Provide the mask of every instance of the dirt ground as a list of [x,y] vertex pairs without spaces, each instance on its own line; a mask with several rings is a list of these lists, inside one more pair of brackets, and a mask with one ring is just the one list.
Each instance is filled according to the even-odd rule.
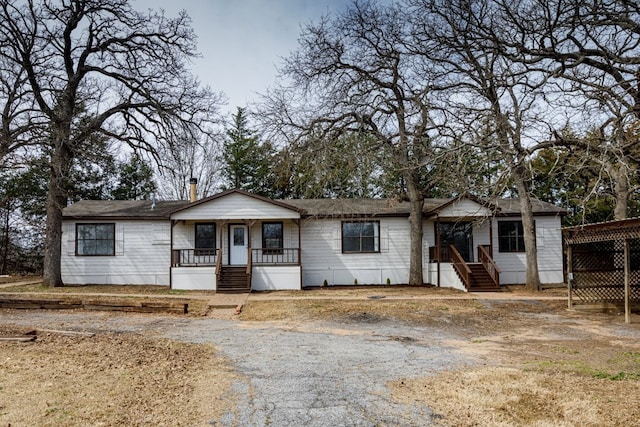
[[325,301],[303,300],[293,304],[289,301],[263,301],[250,303],[241,316],[246,320],[264,320],[276,318],[284,322],[307,321],[322,318],[338,321],[376,322],[387,319],[442,330],[457,337],[448,341],[449,345],[464,353],[485,361],[481,365],[442,373],[438,375],[399,379],[388,384],[395,398],[402,403],[424,403],[437,414],[437,426],[621,426],[637,425],[640,414],[640,317],[633,314],[631,325],[624,325],[623,315],[566,310],[566,301],[521,301],[517,296],[530,294],[522,291],[508,296],[506,300],[423,300]]
[[[566,310],[566,301],[518,299],[529,294],[517,288],[500,299],[458,299],[455,291],[420,288],[413,293],[416,299],[393,299],[397,290],[374,289],[297,292],[272,295],[311,297],[297,300],[249,300],[240,317],[240,322],[271,322],[295,328],[328,321],[353,324],[381,322],[439,329],[449,336],[446,345],[480,362],[452,371],[397,379],[387,384],[397,402],[425,404],[435,412],[436,424],[446,426],[613,426],[636,425],[640,415],[640,316],[633,314],[631,325],[625,325],[623,315]],[[0,341],[0,425],[196,425],[205,414],[211,418],[232,410],[220,396],[228,393],[237,374],[211,345],[188,344],[131,334],[65,335],[57,333],[40,333],[35,341],[27,343]],[[26,331],[0,326],[0,336],[15,335]],[[549,290],[538,295],[562,296],[562,290]]]

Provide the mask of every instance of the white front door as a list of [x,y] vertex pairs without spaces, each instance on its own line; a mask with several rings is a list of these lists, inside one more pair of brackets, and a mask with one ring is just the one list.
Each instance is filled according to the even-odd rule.
[[248,261],[248,227],[245,225],[230,225],[230,265],[246,265]]

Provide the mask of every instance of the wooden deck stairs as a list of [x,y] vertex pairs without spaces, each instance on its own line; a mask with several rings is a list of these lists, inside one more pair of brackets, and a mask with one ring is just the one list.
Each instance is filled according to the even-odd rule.
[[234,266],[221,266],[219,280],[217,284],[217,292],[222,293],[245,293],[250,292],[250,285],[246,266],[242,266],[238,267]]
[[482,263],[467,263],[467,264],[471,271],[471,280],[468,289],[469,292],[500,292],[501,290],[500,286],[496,285],[492,278]]

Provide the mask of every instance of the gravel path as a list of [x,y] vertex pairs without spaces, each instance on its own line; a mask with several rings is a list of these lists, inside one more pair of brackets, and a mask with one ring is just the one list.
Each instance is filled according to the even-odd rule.
[[33,327],[96,331],[115,331],[152,334],[188,342],[211,343],[219,347],[243,378],[234,385],[232,394],[228,398],[236,401],[238,411],[210,421],[209,425],[226,426],[328,426],[425,426],[431,424],[434,416],[425,405],[402,405],[393,401],[386,386],[388,380],[421,376],[475,361],[464,358],[442,344],[450,337],[435,329],[417,328],[398,323],[365,318],[346,323],[307,323],[296,325],[272,322],[266,323],[229,321],[209,318],[184,318],[180,317],[76,312],[20,311],[3,311],[1,323]]

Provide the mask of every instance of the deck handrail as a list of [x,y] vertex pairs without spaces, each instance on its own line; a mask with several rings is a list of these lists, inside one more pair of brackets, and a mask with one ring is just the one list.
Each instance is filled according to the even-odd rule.
[[467,264],[454,245],[450,245],[450,260],[454,268],[462,280],[464,287],[468,289],[470,285],[471,281],[471,270]]
[[215,272],[216,278],[216,283],[220,283],[220,278],[222,267],[222,249],[221,249],[218,255],[216,262]]
[[495,262],[492,258],[489,253],[484,246],[478,246],[479,263],[481,262],[491,277],[495,285],[498,286],[500,285],[499,274],[500,276],[500,271]]

